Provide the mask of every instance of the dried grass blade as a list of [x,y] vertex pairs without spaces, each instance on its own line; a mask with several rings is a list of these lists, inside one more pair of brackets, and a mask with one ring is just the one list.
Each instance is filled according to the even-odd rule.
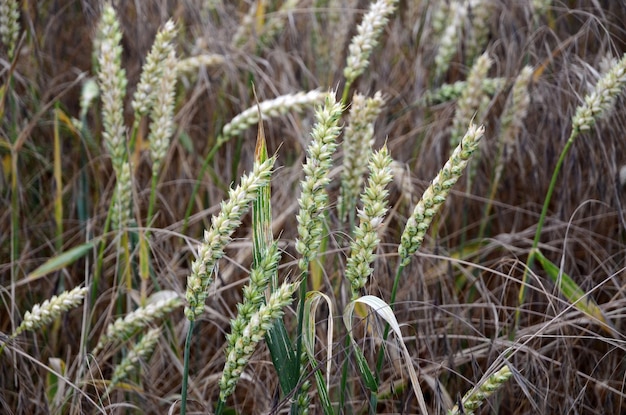
[[334,414],[328,391],[327,385],[330,385],[330,376],[332,367],[333,323],[332,300],[326,295],[317,291],[310,291],[307,295],[304,307],[304,315],[303,344],[310,362],[314,366],[318,365],[315,356],[315,341],[316,337],[315,332],[316,324],[315,317],[317,309],[323,299],[329,308],[328,325],[326,330],[327,336],[326,381],[323,377],[319,370],[314,371],[318,387],[317,390],[321,404],[325,414]]
[[[358,359],[364,358],[358,346],[352,336],[352,325],[351,321],[354,308],[357,303],[361,303],[370,307],[381,317],[387,322],[396,335],[404,355],[405,362],[405,366],[409,372],[409,376],[411,380],[412,386],[421,411],[425,415],[429,414],[428,413],[424,398],[417,375],[413,366],[413,362],[406,346],[402,340],[402,336],[399,324],[390,306],[384,301],[376,296],[366,295],[355,300],[348,304],[344,312],[343,319]],[[368,377],[372,375],[365,362],[365,374],[369,373]],[[362,367],[362,362],[358,361],[360,370]],[[370,381],[366,378],[366,383]]]

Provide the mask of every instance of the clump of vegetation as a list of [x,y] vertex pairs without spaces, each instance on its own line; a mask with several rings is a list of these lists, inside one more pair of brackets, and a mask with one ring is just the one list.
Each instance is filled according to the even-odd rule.
[[8,413],[325,413],[419,413],[423,414],[625,412],[623,317],[626,222],[624,218],[626,143],[623,138],[626,59],[622,24],[626,11],[622,2],[453,0],[401,2],[395,1],[278,0],[185,2],[172,7],[131,2],[70,2],[62,9],[45,0],[35,7],[16,0],[0,0],[0,195],[0,306],[0,411]]

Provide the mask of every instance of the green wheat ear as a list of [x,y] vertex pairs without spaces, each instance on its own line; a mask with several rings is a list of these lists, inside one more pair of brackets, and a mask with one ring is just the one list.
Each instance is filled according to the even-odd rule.
[[109,395],[114,388],[121,382],[133,374],[137,370],[139,365],[142,360],[148,360],[154,349],[161,335],[161,328],[156,328],[148,331],[136,345],[130,350],[126,356],[116,367],[105,394]]
[[120,24],[115,11],[111,4],[107,2],[104,7],[97,31],[94,52],[97,56],[98,70],[98,85],[101,92],[103,130],[102,135],[105,146],[111,157],[112,166],[116,176],[116,184],[113,202],[115,213],[112,218],[113,228],[118,229],[125,227],[129,222],[132,216],[132,187],[130,166],[127,152],[126,129],[124,122],[124,100],[126,93],[127,80],[125,71],[121,65],[122,49],[121,45],[122,35]]
[[342,105],[336,101],[334,94],[330,93],[325,100],[325,104],[317,109],[315,114],[316,123],[311,134],[313,138],[307,149],[307,157],[303,169],[305,177],[301,184],[301,194],[299,200],[300,209],[297,216],[298,226],[298,238],[296,242],[296,249],[300,254],[299,267],[303,272],[307,271],[310,263],[316,256],[321,243],[323,227],[322,220],[323,212],[328,206],[328,195],[325,187],[330,183],[329,172],[332,165],[332,157],[337,147],[337,138],[342,130],[338,124],[343,110]]
[[386,146],[372,155],[369,165],[370,173],[368,184],[361,197],[363,207],[358,212],[359,224],[354,233],[354,239],[350,248],[350,256],[347,263],[345,274],[351,284],[352,300],[356,299],[359,295],[359,291],[364,287],[373,270],[370,265],[376,258],[374,251],[378,246],[380,242],[378,231],[388,210],[388,204],[387,197],[389,192],[386,187],[392,179],[391,160]]
[[153,295],[146,306],[140,307],[124,316],[119,318],[107,326],[106,333],[102,335],[96,347],[92,353],[96,354],[108,344],[125,340],[140,330],[154,323],[154,321],[163,318],[182,305],[182,300],[176,293],[168,291],[162,291]]
[[374,141],[374,123],[381,111],[384,101],[381,93],[377,92],[374,96],[370,98],[358,93],[354,95],[351,103],[349,124],[345,129],[343,143],[343,167],[341,175],[341,182],[340,195],[337,203],[339,217],[345,221],[349,215],[352,220],[358,197],[362,190],[363,177],[367,169],[367,164],[371,154]]
[[68,311],[78,306],[82,301],[87,290],[87,287],[78,287],[70,291],[66,291],[56,296],[54,296],[40,304],[35,305],[31,310],[25,313],[23,321],[11,336],[12,340],[24,331],[34,331],[50,323],[60,316],[64,312]]
[[20,29],[19,20],[18,0],[0,0],[0,38],[2,42],[7,47],[8,51],[7,55],[10,61],[14,56]]
[[225,366],[219,383],[220,387],[220,401],[223,403],[228,396],[232,394],[245,366],[249,360],[256,347],[257,343],[262,340],[267,330],[271,328],[273,321],[281,317],[284,313],[283,309],[289,305],[293,300],[292,296],[298,286],[298,283],[285,283],[272,293],[266,304],[261,306],[258,311],[251,315],[247,324],[241,328],[241,332],[238,336],[229,339],[229,346],[227,350],[227,354]]
[[411,256],[418,250],[422,243],[433,218],[445,201],[451,189],[460,177],[468,163],[472,154],[477,148],[485,130],[483,126],[477,127],[471,123],[465,135],[449,159],[424,193],[407,222],[401,238],[401,243],[398,249],[401,265],[406,266],[410,261]]
[[506,383],[513,374],[508,366],[504,365],[502,368],[492,375],[481,385],[477,389],[473,389],[464,396],[461,403],[462,409],[457,405],[452,410],[448,411],[448,415],[471,415],[483,404],[486,399],[492,395]]
[[195,321],[204,311],[204,304],[208,294],[208,289],[212,279],[212,274],[217,262],[224,254],[225,247],[231,240],[232,234],[241,223],[241,219],[252,201],[256,198],[258,189],[267,184],[270,178],[275,158],[270,158],[262,163],[255,163],[253,172],[242,177],[240,185],[230,191],[228,200],[221,203],[220,213],[212,218],[212,224],[209,230],[205,231],[203,240],[198,250],[197,259],[193,261],[190,274],[187,279],[187,286],[186,297],[189,305],[185,308],[185,314],[190,321]]

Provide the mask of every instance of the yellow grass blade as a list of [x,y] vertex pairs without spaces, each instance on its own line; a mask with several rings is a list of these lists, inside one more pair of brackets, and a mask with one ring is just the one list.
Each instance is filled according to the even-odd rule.
[[150,274],[150,257],[149,242],[145,232],[140,230],[138,235],[139,239],[139,272],[141,280],[141,299],[140,301],[142,306],[145,305],[147,297],[147,285]]
[[266,0],[258,0],[257,2],[257,6],[255,14],[255,27],[256,33],[260,33],[262,30],[264,26],[265,20]]

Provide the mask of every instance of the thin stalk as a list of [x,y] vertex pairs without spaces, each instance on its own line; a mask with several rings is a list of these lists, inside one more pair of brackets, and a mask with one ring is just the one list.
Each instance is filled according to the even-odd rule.
[[559,173],[565,158],[565,157],[578,135],[578,130],[573,130],[566,144],[561,153],[554,170],[552,176],[546,195],[531,248],[528,257],[521,282],[521,286],[518,299],[518,306],[516,310],[514,327],[509,336],[510,339],[514,339],[521,317],[521,308],[525,300],[527,291],[528,273],[534,264],[535,258],[535,254],[537,250],[543,227],[547,214],[552,195],[555,188]]
[[[491,182],[491,186],[487,202],[483,215],[483,219],[480,226],[477,240],[481,241],[485,234],[486,229],[488,222],[488,218],[491,212],[493,205],[493,201],[497,192],[502,171],[501,167],[497,167],[493,178]],[[502,155],[500,151],[497,159],[500,159]]]
[[131,136],[128,144],[129,152],[132,154],[134,151],[136,146],[136,142],[140,123],[140,118],[139,120],[135,120],[133,127]]
[[215,412],[215,415],[221,415],[223,412],[223,408],[224,410],[225,403],[222,399],[218,399],[218,401]]
[[[308,270],[301,273],[298,298],[299,302],[298,307],[297,332],[296,337],[296,357],[300,363],[299,359],[302,354],[302,338],[304,314],[304,309],[308,283]],[[299,413],[297,398],[291,408],[290,415],[296,415]],[[296,396],[299,392],[299,388],[298,387],[295,391]],[[298,371],[300,371],[300,364],[298,364]]]
[[[340,386],[339,409],[339,413],[343,413],[346,399],[347,382],[347,378],[351,353],[352,350],[349,336],[346,336],[344,347],[345,353],[345,357],[343,365]],[[349,227],[348,232],[349,235],[353,235],[356,227],[356,213],[354,209],[351,209],[348,213],[348,217],[349,221],[348,225]]]
[[141,281],[140,296],[141,304],[144,306],[147,298],[147,282],[150,276],[151,261],[150,260],[150,251],[148,247],[150,235],[150,231],[154,215],[154,208],[156,203],[156,199],[158,179],[158,171],[153,171],[151,183],[151,187],[149,203],[145,226],[145,231],[139,231],[139,242],[140,246],[139,255],[140,264],[139,271]]
[[186,415],[186,408],[188,389],[189,362],[190,347],[193,330],[195,321],[191,320],[189,324],[188,332],[186,338],[184,352],[184,358],[183,377],[182,381],[181,402],[181,415]]
[[235,150],[233,154],[233,159],[231,165],[231,177],[233,178],[237,177],[237,173],[241,158],[242,149],[243,145],[244,139],[243,135],[240,135],[236,141]]
[[348,335],[346,335],[345,343],[344,346],[346,351],[344,363],[342,369],[341,379],[340,386],[340,393],[338,411],[340,413],[344,413],[344,407],[346,399],[347,380],[348,370],[348,363],[351,352],[351,348],[350,339]]
[[[15,285],[17,281],[18,268],[17,261],[19,249],[19,227],[20,207],[18,193],[18,152],[14,145],[11,145],[11,252],[10,256],[11,264],[11,320],[13,321],[14,313],[16,309],[15,298]],[[14,331],[16,327],[12,327],[12,331]]]
[[[58,253],[62,251],[63,243],[63,201],[62,197],[63,193],[63,188],[61,160],[61,141],[59,129],[59,124],[58,113],[60,104],[58,102],[55,104],[54,123],[53,165],[55,186],[54,205],[54,215],[56,227],[55,238],[55,247]],[[60,290],[64,292],[63,280],[62,276]]]

